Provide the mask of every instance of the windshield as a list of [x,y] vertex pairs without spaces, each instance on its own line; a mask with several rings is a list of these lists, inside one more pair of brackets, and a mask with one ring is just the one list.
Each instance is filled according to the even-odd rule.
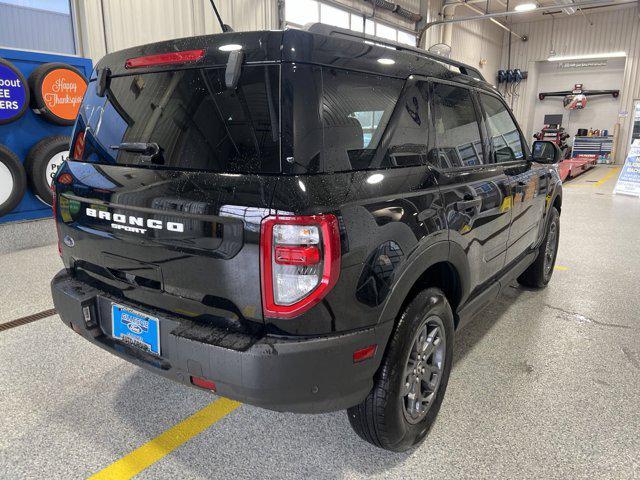
[[280,67],[276,65],[264,66],[244,66],[237,89],[225,88],[225,68],[204,69],[200,68],[126,76],[111,78],[105,97],[97,96],[95,82],[90,84],[82,106],[77,129],[86,128],[83,161],[127,165],[152,165],[160,167],[201,170],[217,172],[272,173],[280,172],[280,138],[279,85]]

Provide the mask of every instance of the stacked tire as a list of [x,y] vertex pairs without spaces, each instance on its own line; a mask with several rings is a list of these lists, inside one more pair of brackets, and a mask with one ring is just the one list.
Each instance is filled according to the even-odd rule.
[[20,160],[14,153],[4,146],[0,145],[0,217],[12,211],[21,201],[26,191],[27,185],[27,179],[25,170]]
[[[34,113],[47,122],[59,126],[69,126],[74,124],[80,104],[87,87],[87,81],[80,70],[70,65],[61,63],[45,63],[33,70],[28,79],[10,62],[0,58],[0,87],[4,93],[0,99],[0,126],[9,124],[21,118],[30,107]],[[43,138],[30,149],[23,165],[19,157],[4,145],[0,145],[0,217],[13,211],[21,201],[29,186],[35,196],[48,205],[52,205],[51,183],[59,167],[69,156],[70,137],[57,135]]]
[[5,125],[20,119],[26,112],[30,104],[30,90],[28,87],[28,82],[20,71],[9,61],[0,58],[0,86],[3,94],[0,100],[0,125]]
[[52,181],[59,167],[69,156],[69,151],[70,137],[64,136],[53,136],[44,138],[31,148],[25,160],[25,168],[28,178],[29,185],[35,195],[46,204],[51,205],[53,200],[51,188]]

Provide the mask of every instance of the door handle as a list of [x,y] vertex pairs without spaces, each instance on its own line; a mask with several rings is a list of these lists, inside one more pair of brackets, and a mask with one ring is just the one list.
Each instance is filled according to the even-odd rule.
[[460,212],[469,210],[475,208],[482,206],[482,198],[475,198],[475,199],[459,201],[454,204],[455,210]]

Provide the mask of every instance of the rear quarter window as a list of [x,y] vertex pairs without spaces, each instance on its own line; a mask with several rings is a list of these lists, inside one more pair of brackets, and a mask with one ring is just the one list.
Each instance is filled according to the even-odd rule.
[[341,171],[358,170],[370,168],[374,155],[391,117],[404,84],[403,80],[342,70],[324,68],[323,72],[322,121],[324,136],[324,163],[325,171]]
[[292,64],[283,66],[282,85],[282,124],[283,166],[285,173],[310,173],[351,171],[380,167],[376,162],[376,154],[395,108],[404,85],[404,80],[334,68]]

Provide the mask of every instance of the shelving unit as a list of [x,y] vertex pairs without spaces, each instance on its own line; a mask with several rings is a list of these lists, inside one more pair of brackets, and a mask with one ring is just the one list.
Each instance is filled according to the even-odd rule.
[[575,137],[574,139],[572,153],[572,158],[589,158],[597,160],[609,160],[613,147],[614,136],[593,136],[591,137]]

